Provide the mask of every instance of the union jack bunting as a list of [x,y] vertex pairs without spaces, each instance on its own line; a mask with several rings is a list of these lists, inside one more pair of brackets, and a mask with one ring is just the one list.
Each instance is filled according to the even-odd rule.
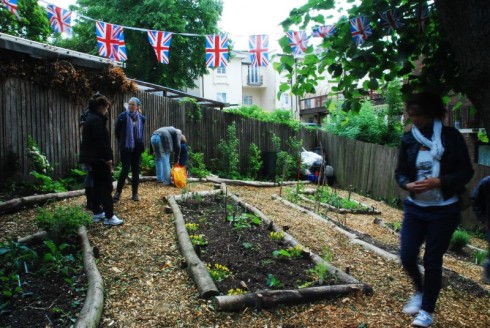
[[269,38],[268,35],[250,35],[249,38],[249,48],[251,64],[252,67],[263,66],[265,67],[269,64],[268,55]]
[[401,18],[396,10],[388,10],[384,12],[380,12],[379,14],[382,20],[383,27],[387,28],[386,29],[387,34],[390,34],[395,30],[403,26],[402,18]]
[[303,56],[305,52],[308,45],[308,41],[309,37],[307,35],[305,31],[288,31],[286,34],[289,40],[290,46],[293,53],[293,57],[295,58]]
[[152,30],[148,32],[148,36],[149,42],[154,49],[158,61],[163,64],[169,64],[169,51],[172,37],[172,33],[168,32],[158,31]]
[[416,8],[416,19],[418,26],[418,30],[419,32],[423,32],[425,29],[425,25],[426,21],[428,18],[429,14],[428,7],[423,5],[421,5],[419,4]]
[[228,62],[228,37],[226,33],[222,35],[206,35],[206,45],[205,49],[206,55],[206,67],[223,67],[227,66]]
[[325,26],[316,27],[312,29],[312,37],[319,37],[326,38],[330,37],[334,34],[335,30],[335,25],[323,25]]
[[369,25],[369,21],[367,17],[365,16],[358,16],[350,20],[350,28],[353,39],[356,45],[360,46],[364,43],[368,36],[372,34],[372,31],[370,26]]
[[70,36],[72,31],[71,26],[71,18],[72,12],[68,10],[63,9],[52,4],[47,5],[48,18],[51,26],[54,31],[60,33],[65,33]]
[[7,10],[11,13],[15,15],[19,21],[21,19],[18,13],[17,8],[18,0],[2,0],[2,2]]
[[102,22],[103,21],[96,21],[96,32],[99,54],[100,55],[112,59],[116,61],[123,61],[127,60],[126,50],[125,45],[123,32],[123,28],[120,26]]

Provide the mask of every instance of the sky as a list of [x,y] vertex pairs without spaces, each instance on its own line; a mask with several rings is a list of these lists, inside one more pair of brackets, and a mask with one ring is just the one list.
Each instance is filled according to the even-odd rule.
[[[278,49],[279,45],[275,41],[283,35],[280,23],[288,17],[289,13],[293,8],[302,6],[309,0],[222,0],[224,6],[221,20],[217,26],[224,32],[229,33],[229,38],[233,40],[236,50],[248,50],[248,36],[255,34],[268,34],[270,41],[269,50]],[[69,5],[76,4],[76,0],[42,0],[40,1],[54,4],[59,7],[67,9]]]

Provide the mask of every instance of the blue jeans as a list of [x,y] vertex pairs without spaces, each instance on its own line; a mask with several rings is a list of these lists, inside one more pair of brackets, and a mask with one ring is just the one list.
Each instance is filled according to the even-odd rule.
[[151,140],[151,144],[153,148],[155,155],[155,167],[156,171],[157,181],[163,182],[164,185],[170,185],[170,153],[165,152],[162,144],[160,136],[156,135],[152,135]]
[[[445,206],[439,206],[421,207],[416,205],[409,201],[405,201],[404,206],[404,215],[401,233],[401,246],[400,255],[402,264],[414,283],[416,290],[424,293],[421,309],[430,313],[434,312],[437,299],[441,288],[443,257],[449,246],[452,235],[461,220],[459,205],[456,203]],[[423,280],[417,265],[418,257],[421,246],[425,239],[425,246],[423,261],[425,272]]]

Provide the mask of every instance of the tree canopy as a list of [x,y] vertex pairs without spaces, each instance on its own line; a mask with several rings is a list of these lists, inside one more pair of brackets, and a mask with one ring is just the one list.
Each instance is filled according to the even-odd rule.
[[24,38],[39,42],[46,41],[49,35],[51,35],[51,30],[48,19],[46,9],[38,5],[37,0],[23,0],[18,2],[17,10],[20,17],[20,20],[1,5],[0,14],[0,32],[7,34]]
[[[85,16],[108,23],[130,27],[179,33],[189,33],[201,35],[212,34],[218,32],[217,24],[222,12],[222,2],[218,0],[146,0],[142,1],[134,0],[78,0],[76,8],[77,12]],[[124,29],[124,34],[127,56],[125,72],[128,77],[180,89],[184,87],[192,87],[194,79],[206,73],[205,60],[205,42],[203,37],[173,34],[169,55],[169,64],[165,65],[158,62],[153,49],[149,43],[146,31]],[[73,37],[69,39],[56,39],[56,45],[96,55],[98,54],[94,21],[80,17],[78,22],[73,28]]]
[[[487,0],[437,0],[431,1],[415,0],[363,0],[348,10],[348,17],[342,16],[336,23],[336,31],[334,36],[324,39],[318,48],[308,47],[303,61],[297,61],[293,58],[287,38],[283,37],[280,41],[283,51],[288,55],[281,58],[275,69],[280,71],[287,70],[289,79],[295,81],[291,91],[297,95],[314,92],[320,78],[325,78],[326,72],[337,81],[337,87],[332,90],[344,93],[349,109],[359,110],[360,106],[359,98],[371,90],[376,90],[395,79],[404,79],[403,93],[407,94],[414,91],[429,90],[445,96],[451,91],[464,93],[476,107],[483,120],[486,130],[490,132],[490,58],[490,29],[486,15],[488,4]],[[282,24],[284,30],[309,28],[314,25],[321,26],[332,17],[338,7],[334,0],[308,0],[306,4],[291,11],[290,15]],[[349,18],[364,15],[370,20],[372,33],[360,47],[355,45],[350,30]],[[379,13],[394,9],[402,15],[404,25],[388,34],[383,27]],[[427,6],[429,14],[422,27],[417,22],[417,11],[420,6]],[[285,91],[290,88],[288,84],[283,84],[280,91]],[[363,80],[362,88],[358,89],[358,83]],[[346,0],[351,4],[355,0]]]

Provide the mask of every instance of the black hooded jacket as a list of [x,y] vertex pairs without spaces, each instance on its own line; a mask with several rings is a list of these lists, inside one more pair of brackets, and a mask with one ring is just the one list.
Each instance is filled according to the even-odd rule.
[[91,165],[104,163],[113,159],[113,152],[111,146],[109,132],[107,128],[107,120],[109,119],[98,112],[93,111],[89,111],[83,125],[82,140],[80,150],[79,162]]

